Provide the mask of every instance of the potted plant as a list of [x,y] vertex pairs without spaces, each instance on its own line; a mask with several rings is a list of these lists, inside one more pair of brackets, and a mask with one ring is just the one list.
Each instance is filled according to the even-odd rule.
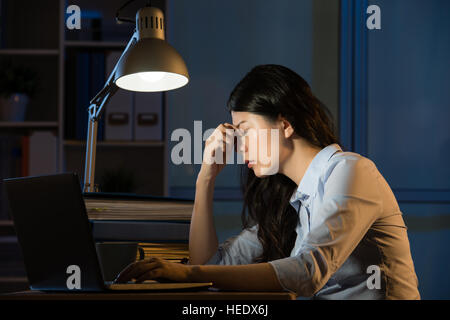
[[30,99],[36,94],[38,80],[36,72],[28,67],[22,66],[14,65],[9,61],[4,61],[0,66],[0,121],[24,121],[25,119],[26,108]]

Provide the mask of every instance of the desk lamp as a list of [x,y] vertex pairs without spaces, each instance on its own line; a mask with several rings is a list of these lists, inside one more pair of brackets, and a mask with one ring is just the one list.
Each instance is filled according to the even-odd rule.
[[138,10],[135,21],[136,26],[133,34],[102,90],[90,101],[87,136],[84,181],[83,192],[95,192],[94,183],[98,121],[105,106],[119,88],[132,91],[143,92],[151,92],[166,91],[182,87],[188,83],[189,77],[186,65],[179,53],[165,41],[165,27],[164,14],[159,8],[148,6]]

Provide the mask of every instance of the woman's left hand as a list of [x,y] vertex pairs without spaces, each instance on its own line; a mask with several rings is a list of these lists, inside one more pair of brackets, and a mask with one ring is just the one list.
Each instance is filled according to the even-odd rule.
[[141,283],[146,280],[165,279],[177,282],[191,282],[191,271],[192,269],[190,265],[186,265],[179,263],[170,262],[160,258],[148,258],[150,259],[141,260],[128,265],[125,269],[120,272],[115,281],[117,283],[125,283],[135,279],[136,283]]

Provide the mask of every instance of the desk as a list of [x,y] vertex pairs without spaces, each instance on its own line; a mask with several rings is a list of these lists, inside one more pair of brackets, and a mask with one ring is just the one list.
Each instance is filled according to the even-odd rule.
[[168,292],[110,292],[88,293],[78,292],[80,293],[70,292],[51,293],[36,291],[27,291],[4,294],[0,295],[0,300],[296,300],[295,294],[284,292],[248,292],[220,291],[204,290],[195,292],[174,292],[176,291]]

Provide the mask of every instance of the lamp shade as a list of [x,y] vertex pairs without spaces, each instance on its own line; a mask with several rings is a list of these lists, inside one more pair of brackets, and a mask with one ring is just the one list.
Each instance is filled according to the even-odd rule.
[[123,89],[142,92],[150,92],[172,90],[183,86],[187,84],[189,80],[187,68],[182,58],[178,52],[165,41],[157,38],[146,38],[138,41],[134,46],[130,48],[120,60],[118,66],[115,77],[115,82],[117,86]]
[[149,7],[140,9],[136,18],[136,29],[139,33],[139,40],[125,52],[118,63],[114,79],[117,86],[123,89],[141,92],[152,92],[172,90],[183,86],[187,84],[189,80],[189,75],[185,62],[179,53],[165,41],[163,21],[165,23],[162,11],[157,8]]

